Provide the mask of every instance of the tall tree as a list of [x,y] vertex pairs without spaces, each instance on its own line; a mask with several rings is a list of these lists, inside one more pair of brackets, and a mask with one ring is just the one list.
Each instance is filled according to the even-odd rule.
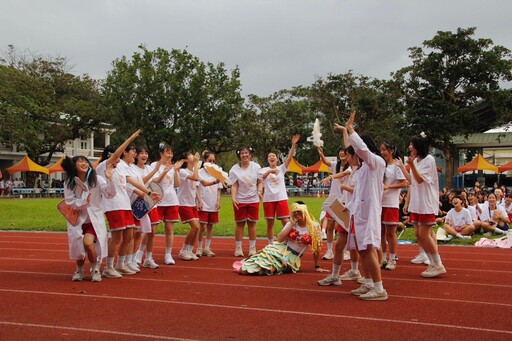
[[170,143],[177,152],[193,149],[199,151],[206,148],[219,153],[233,149],[232,143],[234,127],[242,110],[243,99],[240,94],[239,71],[237,67],[229,73],[222,62],[217,65],[210,63],[205,64],[185,50],[166,50],[161,48],[151,51],[141,45],[138,52],[134,53],[130,59],[124,56],[113,62],[113,68],[108,74],[103,86],[104,102],[109,111],[116,119],[116,125],[122,134],[128,135],[135,127],[142,128],[145,141],[150,152],[154,155],[159,142],[164,141]]
[[99,128],[104,120],[100,104],[100,95],[97,82],[86,75],[78,76],[69,73],[70,68],[66,58],[46,58],[35,55],[19,54],[13,46],[9,46],[6,57],[0,59],[0,111],[2,118],[0,122],[0,143],[10,146],[17,146],[19,150],[25,150],[30,157],[44,165],[49,163],[54,152],[64,150],[65,141],[72,140]]
[[472,107],[480,102],[484,102],[491,107],[496,115],[496,121],[491,123],[497,124],[511,122],[511,111],[505,109],[506,99],[510,97],[510,91],[501,88],[500,82],[512,80],[512,62],[510,50],[502,46],[494,45],[491,39],[474,38],[476,28],[458,28],[455,33],[440,31],[431,39],[423,42],[423,47],[413,47],[409,49],[412,64],[396,72],[393,78],[401,85],[405,107],[405,115],[410,134],[417,134],[423,131],[431,133],[435,147],[443,151],[446,162],[447,187],[451,187],[453,171],[453,150],[452,137],[456,135],[464,135],[488,129],[488,124],[482,124],[482,118]]

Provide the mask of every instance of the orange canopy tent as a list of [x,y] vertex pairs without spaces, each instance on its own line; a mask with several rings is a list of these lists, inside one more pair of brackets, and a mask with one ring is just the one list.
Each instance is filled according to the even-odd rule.
[[7,171],[11,174],[13,174],[19,172],[38,172],[46,174],[50,174],[49,173],[48,169],[44,167],[37,164],[33,161],[26,155],[23,159],[16,164],[11,167],[7,168]]
[[292,158],[288,166],[287,172],[292,172],[300,174],[304,174],[303,173],[302,169],[305,167],[301,167],[294,158]]
[[478,154],[473,160],[465,165],[458,168],[457,171],[460,175],[460,173],[464,173],[469,171],[480,170],[486,170],[498,173],[499,170],[498,167],[490,163],[484,159],[482,155]]
[[499,173],[501,173],[507,171],[512,170],[512,161],[509,162],[503,165],[498,167]]
[[63,156],[53,165],[49,167],[48,168],[49,173],[51,174],[59,172],[64,172],[64,170],[61,165],[63,161],[65,158],[65,156]]
[[319,160],[318,162],[311,166],[306,168],[302,169],[302,173],[314,173],[325,172],[332,173],[329,169],[329,168],[326,164],[321,161],[323,160]]

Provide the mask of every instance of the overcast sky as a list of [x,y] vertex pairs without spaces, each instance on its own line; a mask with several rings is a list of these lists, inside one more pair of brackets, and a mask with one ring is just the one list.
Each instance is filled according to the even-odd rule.
[[512,49],[512,1],[503,0],[310,0],[88,0],[1,0],[0,5],[0,49],[5,50],[10,43],[21,50],[28,49],[44,55],[68,57],[74,66],[74,74],[87,73],[96,79],[105,78],[113,60],[124,55],[131,56],[141,42],[152,50],[159,47],[166,49],[185,49],[205,62],[224,62],[229,70],[240,66],[243,93],[266,96],[275,91],[298,85],[310,85],[318,76],[322,77],[330,73],[344,73],[350,70],[370,77],[388,78],[390,73],[410,64],[407,48],[420,45],[425,40],[432,38],[438,30],[454,31],[459,27],[477,26],[476,37],[493,39],[494,43]]

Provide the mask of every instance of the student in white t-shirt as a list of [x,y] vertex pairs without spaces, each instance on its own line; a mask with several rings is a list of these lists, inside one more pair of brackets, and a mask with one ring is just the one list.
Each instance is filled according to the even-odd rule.
[[190,226],[190,230],[186,236],[182,247],[178,256],[180,259],[188,261],[193,260],[198,260],[198,257],[193,253],[193,249],[200,226],[198,209],[196,200],[197,196],[197,186],[199,179],[199,153],[194,154],[187,152],[182,155],[182,160],[186,160],[179,171],[180,183],[177,195],[179,202],[179,215],[183,224],[188,223]]
[[[162,201],[158,205],[158,211],[160,219],[164,222],[165,234],[165,251],[164,262],[168,265],[174,265],[175,263],[171,253],[174,239],[174,224],[179,221],[179,203],[175,188],[180,185],[179,169],[185,160],[180,160],[173,164],[172,161],[174,155],[172,147],[166,143],[159,143],[159,153],[161,164],[157,173],[154,181],[161,186],[163,193]],[[156,162],[151,165],[156,167]]]
[[408,209],[410,213],[410,219],[414,226],[416,235],[420,249],[424,251],[424,255],[420,255],[411,261],[415,264],[421,257],[423,262],[428,260],[429,265],[426,270],[421,273],[421,277],[430,278],[435,277],[447,273],[438,251],[437,241],[433,229],[436,224],[436,215],[439,210],[439,185],[438,181],[437,168],[434,157],[428,154],[429,150],[429,142],[428,137],[423,131],[420,135],[412,136],[409,147],[410,155],[407,162],[411,170],[410,176],[411,180],[411,185]]
[[251,161],[253,151],[252,148],[244,147],[236,151],[239,162],[232,167],[229,173],[229,177],[232,183],[231,195],[232,199],[236,225],[235,234],[235,244],[236,246],[234,255],[238,257],[243,257],[242,244],[245,223],[247,222],[249,237],[249,256],[256,254],[256,224],[259,218],[259,208],[262,197],[263,182],[258,177],[258,173],[261,168],[257,163]]
[[[200,230],[198,236],[198,245],[196,251],[196,256],[202,256],[212,257],[216,255],[211,249],[213,230],[213,225],[219,223],[220,196],[223,186],[221,182],[209,174],[204,167],[204,163],[216,164],[216,153],[209,151],[203,152],[203,164],[199,171],[199,180],[197,195],[199,211]],[[203,249],[203,235],[206,230],[206,237],[205,246]]]
[[288,204],[288,198],[284,178],[301,136],[297,134],[291,138],[292,145],[287,158],[284,163],[278,166],[278,159],[276,153],[269,153],[267,159],[270,166],[260,169],[258,176],[263,181],[264,189],[263,199],[264,217],[267,222],[267,237],[269,245],[273,243],[274,235],[274,228],[275,218],[279,219],[284,227],[290,220],[290,214]]
[[488,234],[505,234],[509,227],[510,221],[507,213],[505,209],[501,206],[497,204],[498,200],[495,194],[491,192],[488,196],[487,201],[482,210],[482,229]]
[[452,200],[452,204],[454,207],[447,214],[443,227],[446,232],[451,235],[461,239],[471,239],[471,236],[474,232],[475,228],[473,224],[473,219],[469,210],[463,207],[463,202],[461,196],[455,196]]
[[[381,266],[387,270],[395,270],[396,266],[397,237],[396,233],[398,224],[400,221],[399,207],[400,191],[407,186],[407,180],[399,167],[394,164],[394,159],[400,157],[396,146],[387,142],[380,144],[380,152],[386,163],[386,167],[384,181],[384,191],[382,199],[382,224],[381,247],[379,254],[383,253],[380,262]],[[387,251],[389,247],[389,261],[387,258]]]

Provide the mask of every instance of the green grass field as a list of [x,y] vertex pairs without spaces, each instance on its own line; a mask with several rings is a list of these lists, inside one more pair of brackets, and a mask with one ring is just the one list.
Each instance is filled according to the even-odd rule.
[[[44,231],[66,231],[66,225],[65,220],[57,210],[56,206],[63,198],[33,199],[6,199],[0,199],[0,230]],[[222,196],[221,202],[220,219],[220,223],[214,226],[214,236],[233,236],[235,226],[232,206],[230,196]],[[325,198],[307,197],[290,197],[290,203],[300,200],[306,203],[310,211],[318,219],[321,209],[321,205]],[[257,233],[258,237],[266,237],[266,222],[263,218],[263,210],[261,207],[260,212],[260,219],[257,224]],[[477,235],[469,240],[454,239],[448,244],[461,245],[473,245],[481,236]],[[175,226],[175,234],[180,235],[186,234],[189,230],[189,225],[178,223]],[[411,240],[416,242],[412,228],[408,228],[402,236],[401,240]],[[280,222],[276,222],[275,227],[275,235],[282,229]],[[163,224],[160,224],[157,233],[164,234]]]

